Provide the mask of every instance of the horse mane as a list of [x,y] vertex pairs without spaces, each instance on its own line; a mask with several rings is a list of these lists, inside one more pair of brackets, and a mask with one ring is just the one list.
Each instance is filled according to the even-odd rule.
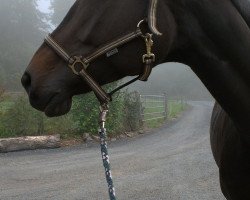
[[250,11],[250,5],[249,0],[247,3],[247,0],[241,0],[243,1],[235,0],[231,0],[232,3],[241,15],[244,20],[245,20],[249,27],[250,25],[250,14],[249,9]]

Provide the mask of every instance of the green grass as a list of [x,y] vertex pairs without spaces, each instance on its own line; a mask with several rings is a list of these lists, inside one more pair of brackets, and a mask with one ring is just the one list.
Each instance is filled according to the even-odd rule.
[[11,97],[5,96],[1,98],[0,101],[0,113],[4,114],[6,111],[12,107],[14,103],[13,99],[9,98]]
[[185,110],[186,106],[187,106],[186,103],[184,103],[180,101],[169,101],[168,110],[168,119],[170,119],[177,118],[181,112]]
[[2,101],[4,102],[0,102],[0,112],[4,112],[3,113],[7,111],[9,109],[10,109],[13,104],[13,102],[9,101]]
[[[61,134],[62,138],[79,138],[79,126],[73,119],[71,114],[62,117],[50,119],[46,118],[43,114],[30,108],[28,101],[24,100],[19,102],[19,104],[15,104],[17,103],[15,98],[7,97],[0,101],[0,137],[11,137],[25,135],[35,135],[37,131],[37,119],[43,118],[43,121],[45,130],[45,134]],[[171,120],[178,117],[182,111],[186,109],[186,104],[179,101],[168,101],[168,114],[167,119]],[[152,102],[148,102],[145,106],[144,113],[161,112],[166,112],[162,102],[150,103]],[[160,126],[166,121],[165,117],[160,119],[151,120],[145,122],[145,126],[149,128],[155,128]],[[12,113],[6,112],[11,108],[15,107],[14,111],[16,111],[15,117],[11,118],[12,116],[5,118]],[[158,114],[154,115],[145,115],[145,119],[149,119],[151,117],[156,117],[163,116],[163,114]],[[25,125],[25,132],[19,133],[16,129],[24,127]],[[19,121],[23,119],[24,117],[26,120],[18,126]],[[9,119],[5,122],[4,119]]]
[[163,119],[159,119],[148,121],[146,123],[146,127],[151,128],[156,128],[161,126],[165,121],[164,117]]
[[[66,135],[65,138],[71,131],[71,127],[74,125],[70,115],[68,115],[56,118],[48,118],[42,113],[32,108],[31,107],[27,99],[22,99],[6,97],[0,103],[0,138],[14,137],[19,136],[38,135],[42,134],[46,135],[47,134],[61,134],[62,136]],[[44,132],[39,131],[39,127],[42,127],[41,124],[42,123],[44,128]]]
[[[171,120],[177,118],[181,113],[183,111],[186,109],[186,103],[179,101],[170,100],[168,103],[167,120]],[[150,120],[145,122],[145,126],[149,128],[156,128],[162,125],[166,120],[165,118],[161,118],[163,119],[158,119]],[[145,113],[156,112],[165,112],[164,107],[160,108],[145,108]],[[150,107],[153,107],[162,106],[162,103],[155,103],[154,105],[150,105]],[[150,118],[152,116],[146,115],[145,118],[146,120]],[[161,115],[157,115],[159,116],[154,116],[156,117],[163,116]]]
[[14,104],[12,100],[11,102],[9,98],[5,98],[1,100],[0,103],[0,138],[2,138],[15,137],[16,135],[12,133],[7,132],[3,130],[3,123],[5,122],[2,122],[2,118],[3,116],[13,105]]

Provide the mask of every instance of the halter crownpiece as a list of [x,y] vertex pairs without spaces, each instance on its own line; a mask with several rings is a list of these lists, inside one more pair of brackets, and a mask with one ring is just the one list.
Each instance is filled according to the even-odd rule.
[[149,0],[149,4],[148,19],[148,24],[151,31],[153,33],[156,35],[157,35],[161,36],[162,34],[162,33],[158,31],[157,26],[157,16],[156,18],[157,12],[158,0]]

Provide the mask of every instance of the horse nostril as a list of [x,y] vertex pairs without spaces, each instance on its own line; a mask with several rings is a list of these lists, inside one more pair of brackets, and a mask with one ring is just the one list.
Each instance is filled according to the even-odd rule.
[[22,77],[21,81],[24,88],[27,90],[30,88],[31,84],[31,75],[30,77],[29,73],[25,72],[23,76]]

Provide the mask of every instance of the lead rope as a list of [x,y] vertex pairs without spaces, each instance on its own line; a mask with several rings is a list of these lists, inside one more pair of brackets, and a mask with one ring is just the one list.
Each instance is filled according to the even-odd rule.
[[101,150],[101,154],[103,162],[103,165],[105,169],[105,172],[106,180],[108,184],[108,189],[110,200],[116,200],[115,193],[115,188],[114,188],[112,176],[110,164],[108,152],[107,141],[107,136],[105,126],[106,118],[108,111],[108,104],[103,104],[100,106],[99,123],[100,128],[99,130],[100,142]]
[[[138,77],[119,87],[108,94],[104,91],[103,92],[102,88],[97,85],[98,91],[99,89],[102,93],[98,92],[94,92],[101,104],[100,108],[99,121],[99,127],[100,125],[99,134],[100,138],[101,154],[105,171],[106,180],[108,184],[108,189],[110,200],[116,200],[115,194],[115,190],[113,182],[110,164],[108,152],[107,141],[107,136],[105,127],[106,117],[109,109],[107,101],[108,102],[110,101],[112,94],[124,87],[139,79],[145,81],[147,80],[151,72],[152,68],[152,63],[154,63],[155,59],[155,55],[151,52],[153,44],[152,35],[153,34],[146,34],[144,37],[146,45],[147,53],[143,55],[142,60],[143,58],[143,63],[145,63],[145,67],[143,75]],[[86,70],[82,69],[80,73],[81,76],[85,79],[92,89],[96,88],[95,87],[95,81],[88,81],[92,79],[87,73]],[[107,103],[102,103],[102,102],[106,102]]]

